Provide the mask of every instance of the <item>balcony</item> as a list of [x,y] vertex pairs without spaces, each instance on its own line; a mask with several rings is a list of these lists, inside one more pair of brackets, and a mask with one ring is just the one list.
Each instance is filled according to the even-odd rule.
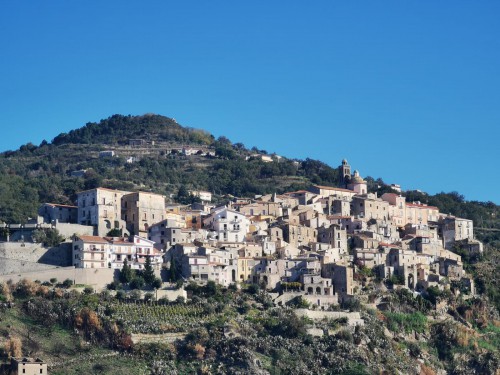
[[89,252],[103,252],[106,250],[103,248],[98,248],[94,246],[94,247],[83,248],[85,249],[83,251],[87,252],[91,251]]

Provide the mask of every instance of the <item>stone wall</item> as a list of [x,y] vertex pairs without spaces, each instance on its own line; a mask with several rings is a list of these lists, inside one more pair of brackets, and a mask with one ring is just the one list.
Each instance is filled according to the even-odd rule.
[[298,309],[294,312],[300,317],[305,316],[313,320],[331,319],[348,318],[348,324],[353,326],[356,325],[364,325],[364,321],[361,317],[360,312],[351,312],[329,311],[314,310],[302,309]]
[[111,269],[88,269],[69,267],[60,268],[56,268],[27,272],[5,275],[0,275],[0,282],[4,282],[11,280],[17,282],[24,278],[32,280],[38,280],[42,282],[55,278],[61,282],[67,279],[73,280],[75,284],[83,284],[91,286],[97,291],[104,289],[108,283],[113,281],[115,270]]
[[[12,242],[0,242],[0,257],[9,259],[35,263],[42,263],[54,266],[67,266],[71,265],[71,243],[66,242],[59,245],[58,247],[46,248],[40,244]],[[1,265],[0,262],[0,274],[3,274]],[[24,271],[20,269],[11,273]]]

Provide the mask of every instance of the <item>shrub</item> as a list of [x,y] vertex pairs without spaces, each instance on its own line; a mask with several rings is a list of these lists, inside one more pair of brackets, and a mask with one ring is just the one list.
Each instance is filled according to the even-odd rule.
[[84,288],[83,293],[85,295],[90,295],[94,293],[94,289],[92,287],[88,286]]
[[184,304],[186,302],[185,297],[182,296],[178,296],[176,299],[176,303],[180,304]]
[[162,280],[159,278],[155,278],[152,283],[153,284],[151,284],[154,289],[160,289],[162,286]]
[[297,308],[308,308],[310,307],[310,303],[305,299],[301,296],[297,296],[288,302],[288,305]]
[[129,295],[132,300],[136,301],[141,299],[141,293],[140,291],[136,289],[137,290],[132,290]]
[[130,283],[130,288],[133,289],[141,289],[144,285],[145,283],[143,278],[141,277],[135,277]]
[[11,337],[5,344],[4,348],[6,353],[8,357],[22,357],[23,353],[22,352],[22,342],[20,338],[18,337]]
[[123,301],[121,300],[125,300],[126,296],[126,294],[124,290],[118,290],[116,293],[116,297],[117,299]]
[[256,294],[259,290],[259,286],[256,284],[251,284],[247,287],[246,291],[251,294]]
[[383,313],[387,320],[387,325],[388,329],[394,332],[401,332],[410,333],[413,331],[423,333],[427,326],[427,318],[423,313],[417,312],[410,314],[386,312]]
[[66,288],[70,288],[73,284],[73,280],[72,280],[68,278],[69,279],[65,279],[63,283],[63,286]]

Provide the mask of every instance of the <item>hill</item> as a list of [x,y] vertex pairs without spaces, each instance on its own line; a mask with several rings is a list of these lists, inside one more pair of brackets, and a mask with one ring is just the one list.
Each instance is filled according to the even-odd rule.
[[[304,189],[314,184],[338,186],[339,181],[338,170],[320,161],[309,159],[304,160],[279,158],[255,147],[250,150],[240,143],[234,144],[225,137],[216,138],[205,131],[181,126],[173,119],[161,115],[148,114],[140,116],[114,115],[97,123],[89,123],[82,127],[56,136],[51,142],[43,141],[38,147],[30,142],[14,151],[6,151],[0,154],[0,222],[22,223],[35,216],[40,204],[46,202],[73,204],[78,191],[94,188],[99,186],[127,190],[146,190],[175,197],[180,188],[207,190],[213,193],[216,200],[223,201],[227,195],[251,197],[255,195]],[[458,192],[431,195],[408,190],[405,194],[407,201],[418,201],[436,206],[443,212],[474,220],[478,239],[486,243],[484,259],[464,259],[470,271],[479,276],[477,282],[480,290],[487,293],[500,308],[500,293],[498,289],[500,234],[500,207],[491,202],[466,201]],[[381,194],[393,190],[381,179],[367,177],[369,191]],[[101,151],[114,151],[115,157],[100,157]],[[274,157],[273,162],[263,162],[262,156]],[[183,149],[197,152],[184,154]]]
[[[128,292],[129,302],[123,299],[126,292],[119,290],[114,298],[108,291],[96,296],[90,289],[81,294],[55,281],[48,286],[22,281],[18,284],[7,283],[0,286],[0,333],[18,337],[25,350],[48,359],[54,373],[124,373],[126,366],[133,374],[148,368],[151,373],[170,373],[175,366],[181,373],[241,373],[241,368],[250,373],[381,373],[434,373],[431,368],[458,374],[493,373],[498,366],[500,292],[498,286],[500,271],[500,207],[490,202],[469,202],[457,192],[430,195],[408,190],[405,194],[407,201],[418,201],[439,207],[440,211],[474,220],[476,236],[485,243],[484,255],[474,258],[462,252],[465,268],[474,275],[480,297],[463,299],[446,292],[440,298],[447,299],[447,311],[433,311],[421,297],[405,291],[388,291],[383,302],[390,305],[390,311],[375,311],[370,304],[341,306],[360,311],[365,326],[349,328],[343,319],[327,320],[298,319],[293,309],[275,308],[268,294],[254,285],[242,290],[208,284],[204,287],[188,285],[193,297],[186,305],[184,301],[155,303],[138,301]],[[38,146],[28,143],[17,150],[0,153],[0,221],[22,223],[36,215],[38,206],[44,202],[73,204],[78,191],[101,186],[129,190],[145,190],[174,196],[187,189],[211,190],[218,202],[226,201],[230,195],[251,197],[255,195],[304,189],[313,184],[339,186],[338,170],[320,161],[281,158],[256,148],[249,149],[224,137],[216,138],[204,131],[183,127],[172,119],[157,115],[131,116],[114,115],[109,118],[57,136],[50,142],[44,141]],[[133,344],[131,334],[148,335],[183,334],[183,339],[173,344]],[[393,190],[379,178],[367,177],[369,191],[382,194]],[[5,302],[13,299],[16,306],[7,308]]]
[[[22,222],[35,215],[37,206],[42,202],[73,204],[77,191],[102,186],[112,188],[135,190],[141,189],[169,195],[176,194],[180,186],[195,189],[209,190],[219,197],[228,194],[246,196],[304,188],[313,183],[335,185],[338,180],[337,170],[317,160],[294,161],[283,158],[279,162],[265,163],[255,155],[266,155],[265,151],[248,150],[241,144],[233,144],[225,137],[215,138],[204,131],[183,127],[167,117],[155,115],[133,116],[115,115],[98,123],[90,123],[79,129],[56,136],[52,142],[43,142],[38,146],[29,143],[14,151],[0,153],[0,220],[8,222]],[[187,157],[182,154],[182,147],[198,148],[204,150]],[[109,150],[115,152],[116,157],[100,157],[100,151]],[[86,171],[81,177],[74,177],[74,171]],[[140,145],[129,145],[133,139],[140,141]]]

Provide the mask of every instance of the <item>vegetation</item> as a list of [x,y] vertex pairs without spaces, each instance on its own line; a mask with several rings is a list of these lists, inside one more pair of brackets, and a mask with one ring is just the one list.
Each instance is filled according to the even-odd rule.
[[426,331],[427,325],[427,320],[426,316],[419,312],[412,313],[410,314],[400,313],[384,312],[383,314],[386,319],[388,329],[393,332],[403,332],[408,333],[415,332],[422,333]]
[[[483,256],[470,256],[459,247],[453,250],[462,255],[466,269],[474,275],[476,288],[485,298],[463,298],[433,287],[417,297],[407,290],[391,290],[382,297],[389,309],[382,313],[364,311],[360,299],[345,301],[338,308],[361,312],[366,325],[350,330],[346,319],[314,322],[297,317],[294,308],[309,306],[302,298],[294,299],[288,307],[276,308],[270,297],[260,285],[250,285],[239,291],[235,286],[226,289],[210,281],[204,286],[190,284],[185,287],[189,298],[180,297],[175,301],[157,300],[151,290],[161,288],[148,259],[142,272],[132,270],[125,259],[119,281],[109,285],[117,294],[99,293],[88,287],[77,293],[70,280],[40,284],[24,280],[0,285],[0,351],[6,360],[11,355],[39,355],[52,361],[51,374],[96,373],[228,373],[257,373],[262,369],[274,374],[327,374],[410,373],[423,361],[422,373],[432,373],[430,367],[458,374],[480,373],[493,374],[499,367],[499,330],[500,292],[498,288],[500,271],[500,208],[491,202],[469,202],[456,192],[429,195],[419,192],[406,192],[407,201],[417,201],[438,207],[442,212],[474,220],[476,237],[486,244]],[[78,191],[102,186],[127,190],[147,190],[174,196],[176,201],[187,204],[200,201],[189,190],[209,190],[221,201],[226,195],[244,196],[296,190],[315,184],[338,186],[338,170],[316,160],[291,160],[284,158],[278,162],[266,163],[250,155],[266,151],[234,144],[224,137],[215,138],[204,131],[181,127],[172,119],[157,115],[129,116],[115,115],[98,123],[91,123],[36,146],[29,143],[16,150],[0,153],[0,222],[25,223],[37,214],[37,207],[44,202],[72,204]],[[34,241],[55,247],[63,238],[54,229],[34,231]],[[187,157],[170,149],[188,145],[214,151],[216,156],[194,155]],[[132,342],[132,335],[178,335],[175,342]],[[435,304],[442,299],[449,300],[448,321],[431,320]],[[382,180],[368,177],[369,190],[381,194],[392,191]],[[174,258],[168,271],[170,281],[184,285]],[[359,274],[366,283],[374,277],[371,269],[360,267]],[[99,159],[99,151],[114,149],[119,156]],[[309,336],[308,328],[319,328],[329,333],[319,337]],[[300,283],[281,283],[282,290],[298,290]],[[128,144],[132,138],[143,139],[145,144],[134,148]],[[404,283],[400,276],[394,276],[387,282],[390,286]],[[71,171],[85,170],[83,177],[73,177]],[[452,283],[451,291],[464,291],[461,285]],[[136,288],[149,287],[143,299]],[[127,162],[128,156],[140,156],[140,161]],[[384,326],[395,336],[394,340],[384,334]],[[5,238],[9,231],[1,227],[0,237]],[[381,292],[372,289],[373,302]],[[107,235],[120,236],[120,232],[112,231]],[[409,340],[410,336],[424,338],[417,341]]]
[[47,247],[53,247],[57,246],[65,240],[64,236],[60,235],[58,230],[54,228],[45,228],[41,229],[37,229],[33,231],[32,238],[33,242],[40,243]]
[[[424,355],[429,359],[424,368],[439,366],[437,361],[441,360],[447,369],[460,373],[475,373],[493,374],[499,363],[498,353],[500,333],[497,326],[490,324],[477,331],[449,322],[430,323],[422,312],[386,312],[382,314],[361,312],[366,325],[347,330],[348,320],[344,318],[314,322],[297,316],[292,308],[274,307],[265,291],[257,289],[252,292],[222,287],[213,283],[202,286],[191,283],[187,288],[192,295],[191,301],[156,301],[151,293],[142,301],[134,290],[126,295],[121,289],[115,298],[108,293],[79,293],[74,290],[42,285],[26,280],[16,283],[0,284],[0,296],[15,303],[11,308],[0,308],[0,337],[10,337],[1,342],[5,358],[10,355],[27,355],[40,356],[51,363],[50,371],[57,374],[96,373],[170,373],[208,373],[217,369],[217,373],[257,373],[263,370],[278,374],[327,374],[412,373],[417,365],[416,359]],[[381,321],[394,333],[416,333],[429,336],[428,347],[416,344],[402,337],[393,342],[385,336]],[[472,321],[485,311],[479,301],[473,301],[458,310]],[[407,292],[394,291],[392,302],[420,306]],[[316,326],[333,332],[321,337],[309,336],[307,329]],[[161,337],[153,335],[176,335],[177,341],[147,341],[148,337]],[[411,356],[405,356],[399,347],[406,347]],[[134,342],[134,334],[146,338]]]

